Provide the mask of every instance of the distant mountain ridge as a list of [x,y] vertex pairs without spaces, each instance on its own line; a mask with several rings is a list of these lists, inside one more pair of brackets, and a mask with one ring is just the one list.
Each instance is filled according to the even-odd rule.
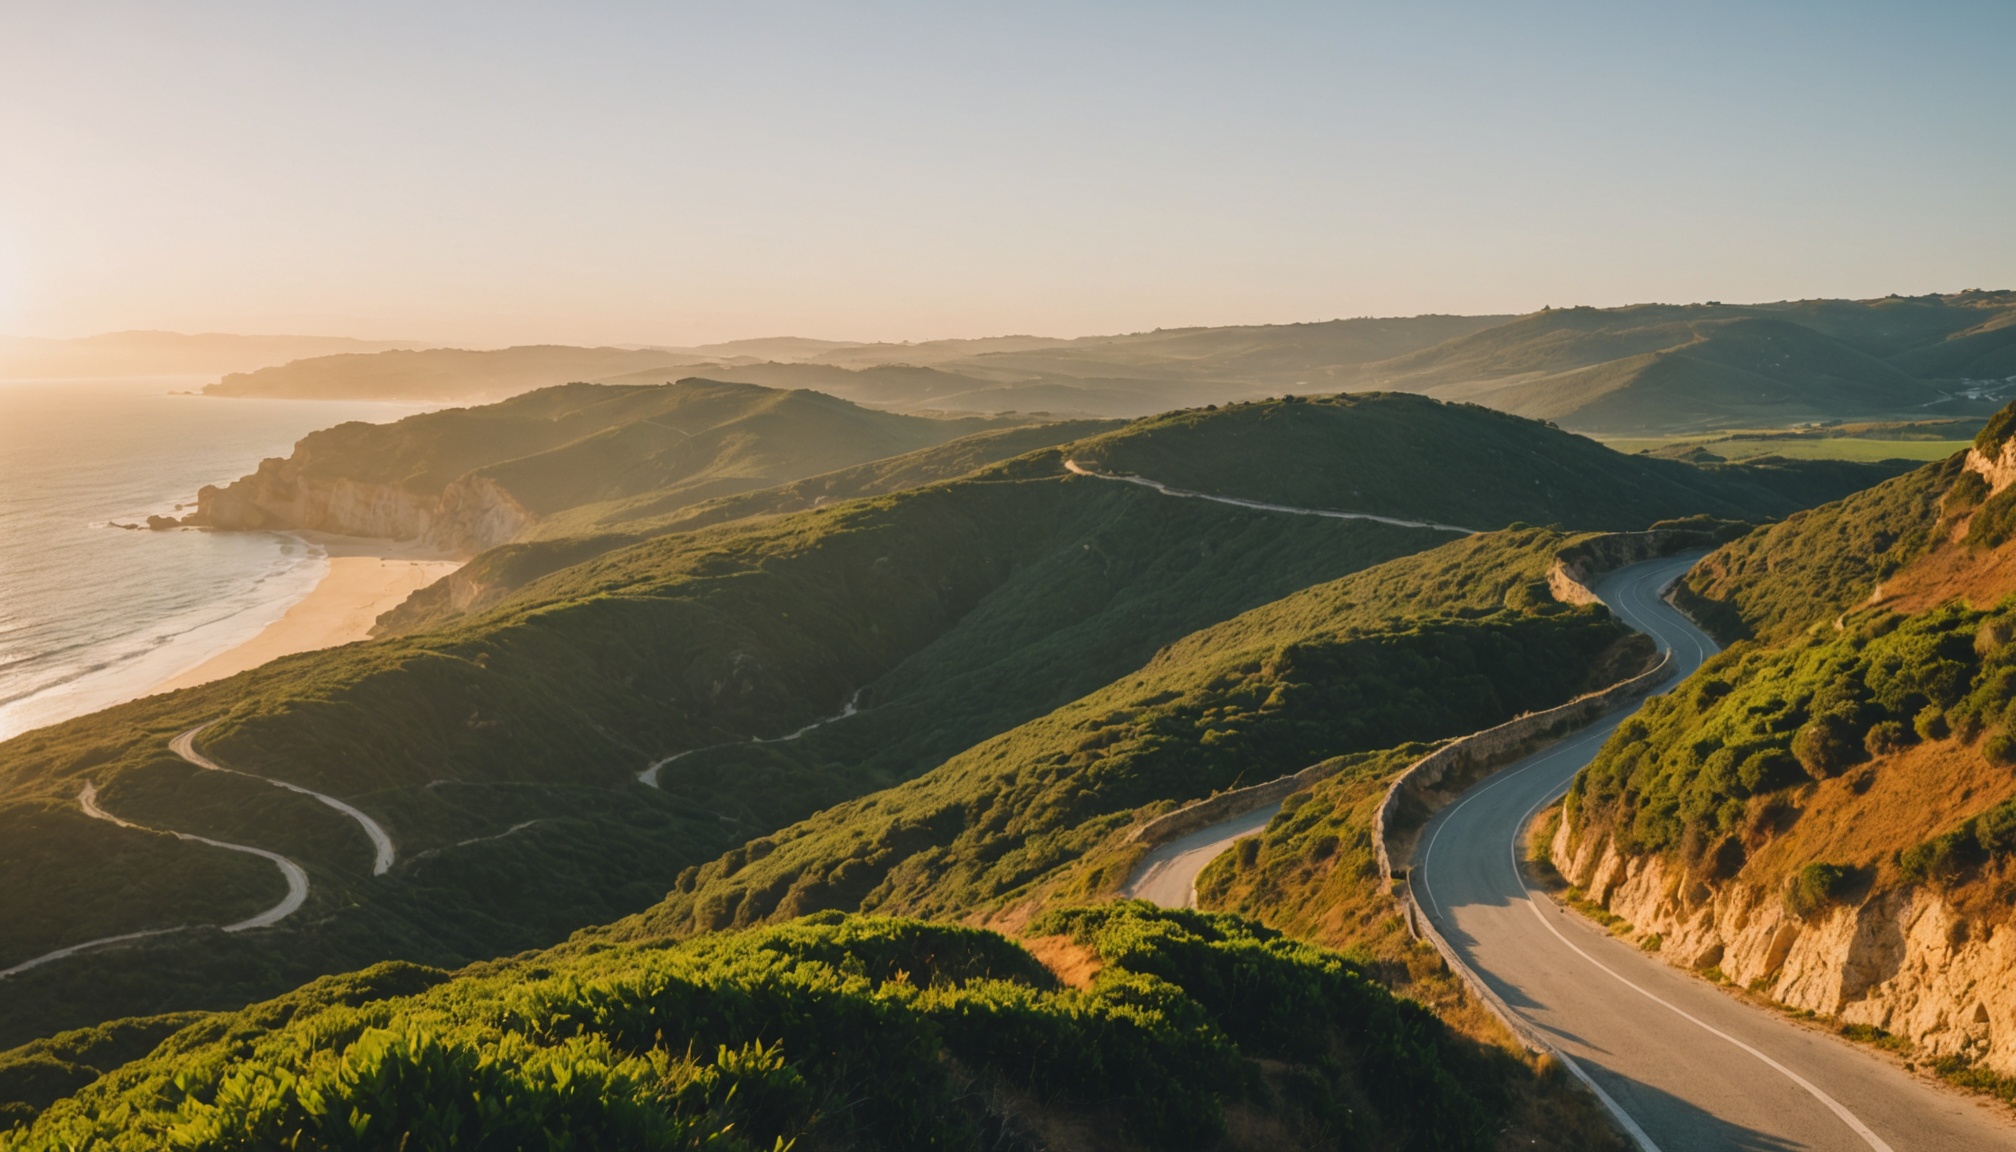
[[365,354],[424,346],[424,342],[351,339],[347,337],[289,335],[188,334],[163,331],[134,330],[67,339],[0,336],[0,379],[73,378],[108,376],[189,375],[238,372],[276,364],[341,353]]
[[205,390],[220,395],[494,399],[538,385],[584,380],[660,384],[687,376],[818,390],[864,405],[909,412],[1010,413],[1049,417],[1131,418],[1183,408],[1298,393],[1380,389],[1464,400],[1598,434],[1687,432],[1720,428],[1768,428],[1833,420],[1985,416],[2016,392],[2016,292],[1970,291],[1945,295],[1738,305],[1706,304],[1550,309],[1523,316],[1368,318],[1296,324],[1171,329],[1070,339],[1020,336],[894,344],[775,337],[688,348],[576,348],[545,346],[478,352],[448,349],[321,357],[231,376]]

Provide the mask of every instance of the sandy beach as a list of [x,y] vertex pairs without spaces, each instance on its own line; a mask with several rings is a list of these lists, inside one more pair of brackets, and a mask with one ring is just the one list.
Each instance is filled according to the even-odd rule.
[[228,677],[285,655],[336,646],[366,639],[377,616],[401,603],[411,593],[458,569],[463,562],[412,545],[304,531],[292,533],[328,553],[330,569],[316,587],[277,620],[248,641],[167,679],[151,690],[156,693],[189,687]]

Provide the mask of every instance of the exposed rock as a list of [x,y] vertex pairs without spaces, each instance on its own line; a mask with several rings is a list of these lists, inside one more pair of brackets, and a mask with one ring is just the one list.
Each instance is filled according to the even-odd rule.
[[1551,845],[1551,857],[1562,874],[1595,901],[1641,930],[1661,934],[1660,956],[1676,966],[1695,969],[1717,966],[1726,978],[1785,1004],[1850,1023],[1870,1025],[1909,1039],[1930,1057],[1960,1056],[2002,1075],[2016,1075],[2016,931],[1970,923],[1934,892],[1918,887],[1876,892],[1859,905],[1838,907],[1808,922],[1795,917],[1777,891],[1763,891],[1742,882],[1674,874],[1674,865],[1663,856],[1625,856],[1608,837],[1579,844],[1565,821]]
[[511,539],[537,518],[490,477],[472,474],[455,480],[437,498],[392,485],[363,483],[346,478],[330,480],[307,476],[296,460],[271,458],[262,461],[257,471],[225,487],[205,486],[198,492],[197,511],[179,523],[242,530],[310,529],[346,535],[419,542],[451,553],[471,554]]

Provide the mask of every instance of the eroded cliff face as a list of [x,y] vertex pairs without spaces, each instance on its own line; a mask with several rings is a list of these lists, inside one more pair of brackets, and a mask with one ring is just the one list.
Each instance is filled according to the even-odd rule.
[[1607,837],[1579,842],[1564,822],[1551,844],[1551,859],[1563,876],[1594,900],[1641,931],[1662,936],[1658,955],[1676,966],[1695,970],[1716,966],[1726,978],[1787,1005],[1907,1037],[1929,1058],[1957,1056],[2006,1076],[2016,1075],[2016,929],[1985,927],[1958,915],[1938,894],[1919,887],[1877,892],[1858,906],[1835,908],[1808,921],[1793,915],[1777,891],[1762,891],[1738,880],[1715,882],[1678,872],[1663,856],[1624,856]]
[[537,518],[491,478],[473,474],[456,479],[437,497],[411,492],[397,486],[365,483],[343,478],[323,480],[306,476],[294,460],[271,458],[262,461],[257,471],[225,487],[205,486],[198,493],[198,510],[182,522],[187,524],[241,530],[308,529],[346,535],[419,542],[446,552],[469,555],[511,539]]

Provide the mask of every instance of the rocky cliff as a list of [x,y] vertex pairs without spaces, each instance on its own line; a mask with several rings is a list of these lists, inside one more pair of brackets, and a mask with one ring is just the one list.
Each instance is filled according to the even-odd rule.
[[446,552],[469,555],[510,540],[537,517],[489,477],[473,473],[453,481],[437,497],[413,492],[397,486],[307,475],[296,460],[271,458],[262,461],[257,471],[225,487],[205,486],[198,493],[198,511],[183,519],[184,524],[242,530],[308,529],[346,535],[421,542]]
[[1987,927],[1962,916],[1934,892],[1915,886],[1883,891],[1802,919],[1789,909],[1781,893],[1681,872],[1665,857],[1621,854],[1608,836],[1579,842],[1564,821],[1551,844],[1551,861],[1569,882],[1641,932],[1660,936],[1658,954],[1677,967],[1718,970],[1723,977],[1793,1008],[1876,1028],[1909,1039],[1928,1058],[1957,1057],[2005,1076],[2016,1075],[2016,929]]

